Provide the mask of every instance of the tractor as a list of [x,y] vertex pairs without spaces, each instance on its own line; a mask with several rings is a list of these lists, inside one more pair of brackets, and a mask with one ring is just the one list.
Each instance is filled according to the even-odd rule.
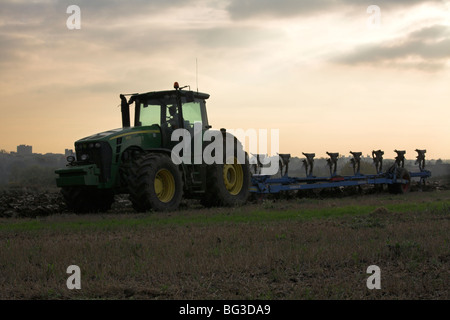
[[[104,212],[110,209],[117,194],[128,194],[133,207],[137,212],[177,210],[182,199],[199,199],[206,207],[219,206],[237,206],[245,203],[249,195],[251,176],[248,156],[239,140],[225,129],[213,130],[208,121],[206,104],[209,94],[187,90],[175,81],[173,90],[159,91],[131,94],[120,94],[121,104],[122,124],[121,128],[95,134],[75,142],[75,155],[67,157],[67,166],[56,171],[56,185],[60,188],[68,209],[75,212]],[[212,156],[219,158],[223,161],[206,161],[202,155],[208,147]],[[134,106],[134,125],[131,126],[130,108]],[[220,151],[210,147],[214,143],[224,148]]]

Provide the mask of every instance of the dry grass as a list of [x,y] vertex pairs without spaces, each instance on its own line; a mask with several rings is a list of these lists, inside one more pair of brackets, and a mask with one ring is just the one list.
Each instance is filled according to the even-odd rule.
[[[450,213],[450,191],[439,192],[416,192],[400,197],[383,194],[353,198],[305,199],[285,201],[266,201],[240,208],[200,209],[187,209],[166,214],[158,213],[142,215],[129,212],[97,216],[55,215],[39,219],[0,219],[0,299],[445,299],[449,299],[450,241],[449,223]],[[366,270],[369,265],[378,265],[381,269],[381,290],[369,290],[366,286],[367,275]],[[81,290],[68,290],[66,268],[73,263],[81,268]],[[307,215],[316,212],[317,216]]]

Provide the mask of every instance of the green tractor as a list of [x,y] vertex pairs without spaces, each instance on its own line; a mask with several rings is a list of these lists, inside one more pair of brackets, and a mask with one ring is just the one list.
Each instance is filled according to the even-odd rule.
[[[178,208],[182,198],[199,199],[204,206],[234,206],[244,204],[248,198],[251,180],[248,156],[241,144],[236,138],[224,129],[212,130],[208,122],[206,107],[207,94],[183,89],[175,81],[174,90],[149,92],[140,94],[121,95],[122,128],[95,134],[75,142],[75,156],[69,156],[67,167],[54,171],[58,176],[56,180],[69,210],[76,212],[104,212],[111,208],[116,194],[128,194],[134,209],[139,212],[174,210]],[[134,127],[130,124],[130,105],[134,107]],[[207,149],[209,157],[223,161],[205,161],[204,153]]]

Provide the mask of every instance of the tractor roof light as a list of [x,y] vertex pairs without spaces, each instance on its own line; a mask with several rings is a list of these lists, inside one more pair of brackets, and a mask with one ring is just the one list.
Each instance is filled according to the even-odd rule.
[[179,89],[179,85],[178,82],[174,82],[174,87],[177,91]]

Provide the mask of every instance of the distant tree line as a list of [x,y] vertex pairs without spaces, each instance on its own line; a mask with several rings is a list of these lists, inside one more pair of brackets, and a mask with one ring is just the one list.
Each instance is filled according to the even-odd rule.
[[[56,187],[56,175],[54,171],[65,166],[67,162],[64,155],[60,154],[49,154],[43,155],[39,154],[25,155],[20,155],[8,153],[2,149],[0,152],[0,187],[10,186],[23,187]],[[433,176],[450,175],[450,165],[447,161],[439,160],[427,160],[427,169],[432,171]],[[303,166],[303,158],[295,157],[291,157],[289,164],[289,175],[300,177],[305,176],[306,172]],[[326,157],[315,158],[313,175],[317,176],[328,176],[330,173]],[[350,161],[351,157],[340,156],[338,160],[337,173],[343,175],[353,175],[353,167]],[[362,157],[360,171],[363,174],[374,174],[375,170],[371,157]],[[415,170],[415,160],[407,160],[406,165],[409,170]],[[383,170],[385,170],[393,163],[393,159],[385,159]]]
[[51,154],[43,155],[39,154],[25,155],[10,154],[0,149],[0,186],[41,187],[56,187],[56,175],[54,172],[56,168],[64,167],[66,163],[65,156],[61,154]]

